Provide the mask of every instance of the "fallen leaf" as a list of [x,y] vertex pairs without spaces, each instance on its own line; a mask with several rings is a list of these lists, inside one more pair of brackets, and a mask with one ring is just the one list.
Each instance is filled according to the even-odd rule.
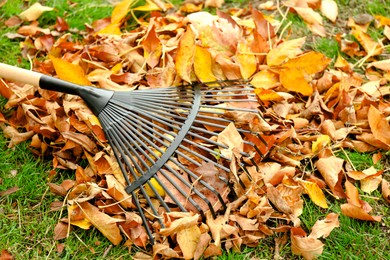
[[84,72],[84,71],[79,65],[71,63],[67,61],[53,56],[49,56],[51,61],[52,61],[54,67],[57,74],[60,79],[74,83],[80,85],[92,85],[90,81],[87,78]]
[[312,153],[316,153],[319,152],[326,147],[331,143],[331,140],[329,136],[327,135],[320,135],[312,144]]
[[322,16],[311,8],[307,7],[294,7],[294,9],[298,14],[304,21],[308,27],[313,33],[323,37],[326,37],[326,32],[324,27],[323,24]]
[[372,216],[365,212],[364,209],[355,205],[349,204],[343,204],[340,206],[343,214],[349,217],[361,220],[381,222],[381,216]]
[[35,3],[26,10],[22,12],[19,16],[22,20],[30,22],[31,21],[37,20],[44,12],[48,11],[52,11],[54,9],[51,7],[43,6],[39,3]]
[[328,207],[324,193],[322,191],[316,183],[308,181],[300,180],[299,182],[303,187],[308,194],[310,198],[316,205],[321,207],[324,208],[328,208]]
[[332,230],[340,225],[338,218],[339,215],[335,213],[329,213],[325,218],[324,220],[319,220],[315,223],[309,236],[310,237],[318,238],[322,237],[325,238],[329,236]]
[[191,83],[191,74],[192,68],[194,61],[196,49],[195,42],[195,35],[193,31],[189,25],[186,31],[180,40],[177,52],[175,63],[176,70],[178,75],[184,80]]
[[4,191],[1,191],[0,193],[0,197],[6,196],[16,192],[19,190],[20,190],[20,188],[16,186],[12,187]]
[[106,214],[99,211],[99,209],[88,202],[83,202],[78,204],[82,211],[85,216],[101,233],[115,245],[118,245],[122,241],[122,237],[119,229],[116,223],[124,220],[113,218]]
[[0,259],[3,260],[13,260],[14,258],[10,252],[8,250],[2,249],[0,256]]
[[267,64],[270,66],[276,66],[280,65],[284,62],[289,58],[293,58],[302,53],[301,49],[304,43],[305,43],[306,37],[286,41],[280,44],[275,48],[271,49],[267,55]]
[[328,186],[333,190],[336,186],[339,180],[339,174],[342,170],[343,164],[344,164],[344,160],[333,156],[333,157],[324,158],[320,158],[316,163],[316,167],[323,177]]
[[363,47],[366,52],[368,56],[376,56],[382,53],[383,52],[383,48],[381,47],[380,43],[372,39],[369,34],[366,33],[358,29],[354,29],[356,30],[353,30],[352,35],[356,37],[356,38]]
[[371,105],[368,112],[368,121],[372,132],[375,138],[379,140],[389,146],[390,146],[390,125],[386,119],[386,117],[377,109],[373,106]]
[[30,139],[34,134],[34,132],[33,131],[23,132],[19,132],[18,130],[11,126],[7,126],[5,127],[1,126],[3,133],[5,137],[11,139],[8,145],[8,148],[10,148],[14,147],[18,144],[25,141]]
[[170,223],[170,225],[166,227],[161,229],[159,233],[165,236],[168,236],[176,233],[181,230],[188,228],[197,224],[199,216],[199,214],[192,215],[188,214],[190,216],[185,216],[181,218],[177,219]]
[[194,225],[187,228],[178,231],[176,236],[177,242],[182,252],[185,259],[193,259],[199,240],[200,240],[201,232],[198,226]]
[[237,49],[236,58],[240,66],[240,68],[241,74],[243,79],[247,79],[251,77],[255,72],[257,68],[257,64],[255,55],[252,53],[248,45],[245,41],[241,40],[238,44]]
[[298,228],[294,227],[291,230],[291,249],[294,254],[298,255],[302,255],[304,258],[309,260],[317,258],[318,256],[322,254],[324,245],[321,241],[314,237],[307,237],[305,232],[304,232],[302,228]]
[[322,0],[321,3],[321,12],[323,15],[334,23],[336,21],[338,14],[338,8],[337,3],[333,0]]
[[213,63],[211,55],[209,51],[205,48],[197,45],[196,47],[194,59],[194,72],[195,74],[201,82],[211,82],[216,80],[216,78],[213,73],[212,68],[212,63]]
[[250,82],[255,88],[268,89],[275,87],[279,84],[279,78],[278,74],[273,72],[270,70],[260,70],[262,71],[258,72],[255,74]]
[[382,195],[385,200],[390,204],[390,187],[389,182],[384,179],[382,179]]
[[66,238],[67,238],[68,234],[69,226],[70,225],[61,221],[59,222],[58,222],[54,229],[54,240],[60,240]]

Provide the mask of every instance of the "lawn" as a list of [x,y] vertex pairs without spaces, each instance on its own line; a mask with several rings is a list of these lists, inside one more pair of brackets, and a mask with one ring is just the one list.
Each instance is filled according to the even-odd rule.
[[[62,204],[63,198],[50,191],[49,183],[59,184],[66,180],[75,180],[75,170],[53,169],[53,158],[48,154],[40,154],[30,147],[31,140],[25,141],[9,149],[10,140],[0,131],[0,251],[0,260],[9,252],[16,259],[101,259],[126,259],[138,252],[144,252],[144,248],[121,245],[115,246],[95,228],[91,227],[88,231],[74,226],[67,239],[54,240],[56,223],[67,216],[67,207]],[[341,205],[347,203],[345,199],[337,200],[330,194],[326,194],[326,200],[330,206],[326,209],[317,206],[307,195],[303,195],[304,205],[301,220],[301,227],[308,232],[318,220],[333,212],[339,214],[340,227],[333,230],[327,238],[321,240],[325,244],[323,254],[317,259],[390,259],[390,205],[383,199],[380,189],[368,194],[360,191],[361,199],[368,202],[373,209],[370,214],[382,216],[382,222],[363,221],[344,216],[341,211]],[[362,0],[337,0],[340,16],[335,24],[324,19],[327,37],[316,36],[309,30],[304,20],[296,13],[291,12],[284,17],[276,10],[264,12],[283,22],[280,27],[291,39],[306,36],[305,50],[312,50],[322,53],[331,59],[332,67],[342,51],[335,35],[349,33],[347,22],[350,17],[357,17],[363,14],[389,16],[390,7],[385,0],[366,1]],[[94,1],[82,0],[73,1],[59,0],[39,1],[46,6],[54,7],[54,11],[46,12],[38,19],[40,27],[56,24],[56,16],[64,17],[70,28],[70,32],[75,39],[82,38],[85,25],[110,16],[114,6],[109,1],[99,0]],[[26,68],[30,67],[30,61],[22,57],[21,38],[13,37],[18,27],[5,25],[5,21],[19,13],[38,1],[4,0],[0,2],[0,34],[6,36],[0,38],[0,62]],[[217,259],[299,259],[303,258],[292,253],[290,241],[283,232],[262,239],[257,247],[242,247],[241,252],[225,251]],[[381,162],[374,164],[373,157],[378,151],[364,153],[336,147],[334,151],[336,156],[348,161],[355,171],[362,171],[372,166],[377,170],[383,170],[382,177],[390,182],[390,152],[383,150]],[[371,25],[368,30],[368,35],[376,40],[385,38],[384,29]],[[222,9],[245,7],[250,1],[226,1]],[[0,112],[7,117],[14,111],[6,108],[7,99],[0,96]],[[361,64],[363,57],[351,57],[342,52],[341,56],[353,64]],[[386,44],[380,58],[388,59],[390,48]],[[366,66],[355,66],[355,70],[361,73]],[[215,14],[216,8],[209,7],[204,10]],[[135,27],[134,21],[127,23],[128,29]],[[178,8],[183,1],[172,1]],[[85,166],[88,161],[84,159],[79,163]],[[310,163],[308,163],[306,171],[310,171]],[[279,246],[279,241],[287,240]]]

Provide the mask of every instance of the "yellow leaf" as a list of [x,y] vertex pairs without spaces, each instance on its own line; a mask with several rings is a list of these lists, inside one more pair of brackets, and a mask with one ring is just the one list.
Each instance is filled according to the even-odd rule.
[[151,185],[147,184],[144,185],[145,191],[148,195],[148,196],[152,197],[156,197],[156,196],[151,187],[149,186],[152,185],[154,189],[155,188],[157,192],[161,197],[165,197],[165,191],[164,189],[158,182],[155,178],[152,178],[149,180],[150,184]]
[[124,220],[114,218],[100,211],[99,209],[88,202],[84,202],[79,204],[79,208],[80,207],[86,219],[90,221],[101,233],[115,245],[117,245],[121,242],[122,238],[120,231],[116,223]]
[[172,5],[168,3],[160,3],[160,5],[158,5],[154,2],[149,0],[146,0],[147,4],[142,6],[139,6],[132,9],[135,11],[157,11],[161,10],[166,11],[164,10],[168,9],[172,7]]
[[331,138],[327,135],[322,135],[318,137],[316,141],[312,143],[312,152],[315,153],[319,152],[320,151],[325,147],[330,144],[331,140]]
[[297,69],[281,69],[280,72],[279,77],[280,75],[280,81],[285,88],[291,91],[297,92],[302,94],[306,96],[310,96],[313,92],[313,88],[312,87],[306,80],[301,72]]
[[77,226],[83,229],[87,230],[91,227],[92,223],[85,218],[79,219],[76,220],[72,219],[73,212],[75,212],[78,208],[78,206],[76,205],[71,205],[67,207],[68,213],[68,214],[70,217],[70,224]]
[[194,225],[182,230],[181,230],[177,232],[177,241],[180,248],[183,254],[184,259],[193,259],[201,234],[201,232],[198,226]]
[[124,19],[129,11],[130,8],[133,3],[133,0],[124,0],[117,5],[116,5],[111,15],[111,23],[114,24],[122,22],[122,19]]
[[97,34],[102,35],[102,34],[119,35],[121,34],[120,27],[121,24],[120,23],[116,23],[114,24],[112,23],[110,24],[104,28],[97,32]]
[[379,15],[375,15],[376,23],[376,27],[378,28],[384,26],[390,26],[390,18]]
[[237,51],[236,58],[239,64],[241,74],[244,79],[247,79],[252,76],[255,72],[257,68],[257,64],[255,55],[252,52],[249,46],[243,41],[239,42],[239,43],[237,47]]
[[124,0],[117,5],[116,5],[113,11],[112,11],[110,24],[96,33],[97,34],[102,35],[100,34],[119,35],[121,34],[120,27],[123,21],[130,9],[133,3],[133,0]]
[[271,50],[270,51],[267,55],[267,64],[270,66],[277,66],[282,64],[287,58],[291,58],[295,57],[302,52],[301,48],[305,42],[306,37],[296,39],[287,41],[282,43],[275,48]]
[[250,83],[256,88],[268,89],[276,86],[279,82],[279,78],[277,74],[269,70],[262,70],[254,75]]
[[375,56],[381,54],[383,50],[379,42],[373,40],[370,36],[370,35],[358,29],[354,29],[356,30],[353,30],[352,35],[356,37],[356,38],[363,47],[364,49],[367,53],[367,55],[371,56]]
[[217,80],[212,71],[212,59],[211,55],[208,50],[200,46],[196,46],[194,62],[194,70],[195,74],[199,79],[202,82],[209,82]]
[[289,59],[283,66],[285,68],[295,68],[301,72],[302,74],[307,75],[314,74],[323,71],[328,66],[331,61],[331,59],[330,59],[321,53],[312,51],[307,53],[306,53],[297,57]]
[[80,85],[92,85],[90,81],[87,78],[85,74],[83,69],[80,66],[50,55],[49,57],[53,64],[55,70],[57,74],[60,79]]
[[183,36],[180,40],[176,58],[175,65],[177,73],[182,79],[188,82],[191,82],[191,78],[192,66],[194,61],[195,51],[196,50],[195,43],[195,35],[190,26],[188,26],[186,31]]
[[265,101],[280,101],[284,100],[282,96],[281,96],[277,93],[275,91],[266,89],[259,88],[254,90],[255,94],[259,97],[260,100]]
[[321,207],[324,208],[328,208],[328,207],[325,196],[321,189],[320,188],[316,183],[302,180],[299,181],[299,182],[303,187],[308,194],[310,198],[316,205]]

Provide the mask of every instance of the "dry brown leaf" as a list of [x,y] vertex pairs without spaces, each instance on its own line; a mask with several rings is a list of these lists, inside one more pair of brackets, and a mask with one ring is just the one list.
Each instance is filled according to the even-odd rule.
[[355,205],[349,204],[343,204],[340,206],[343,214],[349,217],[362,220],[368,221],[372,221],[381,222],[381,216],[372,216],[367,213],[364,209]]
[[385,200],[390,204],[390,186],[388,181],[384,179],[382,179],[382,195]]
[[324,245],[321,241],[316,238],[312,237],[307,237],[305,232],[300,228],[295,228],[295,227],[291,229],[291,249],[294,254],[298,255],[302,255],[304,258],[309,260],[317,258],[318,256],[322,254],[323,249]]
[[308,27],[313,33],[318,35],[324,37],[326,36],[326,32],[324,27],[323,24],[322,16],[318,13],[313,10],[313,9],[306,7],[294,7],[294,9],[302,18],[305,22]]
[[115,245],[118,245],[122,241],[122,237],[119,229],[116,223],[124,220],[113,218],[106,214],[99,211],[99,209],[88,202],[83,202],[78,204],[79,205],[85,217],[108,239]]
[[0,256],[0,259],[3,260],[13,260],[14,258],[10,252],[8,250],[2,249]]
[[16,191],[20,190],[20,188],[16,186],[12,187],[6,190],[0,192],[0,197],[6,196],[13,193],[18,192]]
[[23,132],[19,132],[18,130],[11,126],[6,126],[6,127],[2,124],[0,124],[1,129],[2,128],[4,136],[7,138],[11,139],[8,145],[9,148],[11,148],[20,143],[30,139],[34,134],[34,132],[33,131]]
[[321,158],[316,162],[316,166],[319,171],[323,177],[328,186],[333,190],[336,186],[339,180],[339,174],[342,170],[343,164],[344,164],[344,160],[340,158],[334,156],[332,157],[325,158]]
[[168,236],[176,233],[181,230],[188,228],[197,224],[199,216],[199,214],[194,214],[188,213],[187,216],[177,219],[170,223],[170,225],[165,227],[166,228],[162,228],[159,233],[165,236]]
[[58,222],[54,229],[54,240],[60,240],[66,238],[67,238],[69,229],[69,224],[65,223],[61,221],[59,222]]
[[243,151],[243,140],[236,127],[233,123],[230,123],[222,132],[218,134],[217,142],[225,145],[229,148],[221,148],[221,153],[225,156],[230,159],[233,158],[233,149],[238,149],[239,151]]
[[331,232],[334,228],[339,227],[340,222],[339,224],[338,216],[340,215],[333,213],[329,213],[325,218],[324,220],[319,220],[315,223],[309,236],[310,237],[318,238],[322,237],[325,238],[329,236]]
[[211,239],[211,236],[207,233],[202,233],[200,236],[199,241],[197,245],[197,247],[194,254],[194,260],[196,260],[200,259],[203,255],[204,252],[210,243]]
[[181,230],[177,232],[177,242],[182,252],[185,259],[193,259],[200,239],[201,233],[201,232],[198,226],[194,225]]
[[291,208],[286,201],[287,200],[284,200],[279,191],[279,190],[274,187],[270,184],[267,184],[267,196],[268,198],[277,209],[282,212],[288,214],[292,214],[293,212]]

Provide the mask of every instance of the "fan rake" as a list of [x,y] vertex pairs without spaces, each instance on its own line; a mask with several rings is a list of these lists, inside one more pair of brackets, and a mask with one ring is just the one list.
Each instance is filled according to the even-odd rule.
[[[214,218],[218,210],[225,210],[230,196],[240,189],[245,189],[245,181],[252,179],[247,167],[256,167],[263,150],[260,146],[268,146],[259,132],[254,132],[246,125],[235,127],[233,113],[243,113],[262,120],[259,108],[260,104],[251,85],[243,81],[223,81],[207,83],[197,83],[173,87],[124,91],[113,91],[77,85],[38,73],[0,63],[0,77],[35,85],[44,89],[78,95],[84,100],[100,121],[126,182],[125,190],[132,198],[134,206],[138,209],[148,235],[152,244],[154,240],[151,224],[156,219],[163,228],[162,213],[174,211],[196,211],[204,218],[208,210]],[[240,145],[247,149],[238,149],[218,137],[229,128],[235,136],[242,137]],[[234,167],[241,169],[243,173],[238,175]]]

